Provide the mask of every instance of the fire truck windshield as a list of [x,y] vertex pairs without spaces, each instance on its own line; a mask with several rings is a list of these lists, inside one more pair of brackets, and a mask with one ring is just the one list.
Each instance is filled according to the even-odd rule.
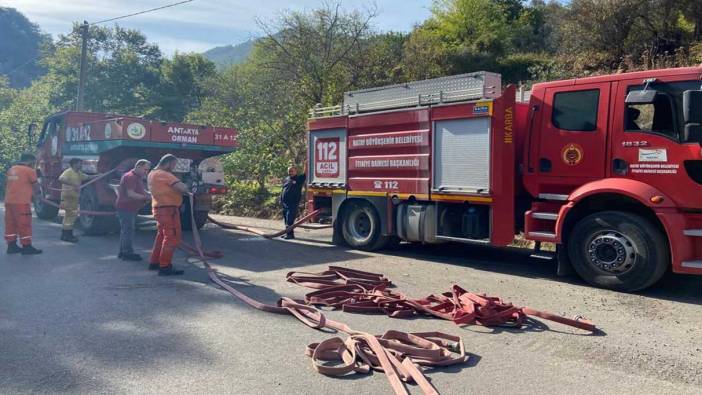
[[[702,83],[698,80],[688,81],[650,84],[647,89],[654,89],[657,93],[652,103],[640,104],[627,104],[625,115],[625,125],[626,131],[646,132],[664,136],[679,142],[683,133],[683,92],[689,90],[699,90]],[[644,89],[644,85],[633,85],[628,88],[628,92]]]

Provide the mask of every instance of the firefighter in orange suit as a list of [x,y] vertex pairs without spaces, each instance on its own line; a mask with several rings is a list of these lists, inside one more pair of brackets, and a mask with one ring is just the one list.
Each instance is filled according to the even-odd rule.
[[[40,254],[42,251],[32,246],[32,223],[31,202],[33,193],[38,194],[37,174],[34,165],[36,158],[30,154],[23,154],[19,162],[13,166],[7,171],[6,178],[5,203],[5,239],[7,243],[7,254],[13,254],[20,253],[24,255]],[[22,247],[20,248],[16,243],[18,238]]]
[[175,270],[172,265],[172,257],[181,240],[180,207],[182,203],[182,196],[189,193],[187,186],[183,183],[172,173],[177,164],[177,158],[170,154],[163,156],[156,167],[148,176],[148,184],[152,197],[152,208],[157,224],[158,231],[150,258],[149,270],[159,270],[158,274],[164,276],[184,274],[182,270]]

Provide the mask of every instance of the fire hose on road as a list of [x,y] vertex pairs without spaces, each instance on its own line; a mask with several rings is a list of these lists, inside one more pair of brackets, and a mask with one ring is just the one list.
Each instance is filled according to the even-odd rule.
[[[314,307],[286,297],[281,298],[276,305],[265,304],[249,297],[235,288],[208,263],[208,257],[222,257],[221,253],[207,253],[203,250],[201,238],[198,230],[193,228],[194,247],[183,243],[183,249],[192,253],[200,259],[207,271],[209,278],[227,292],[250,306],[259,310],[277,314],[290,314],[308,326],[317,329],[329,329],[347,334],[349,338],[343,339],[335,337],[308,346],[306,354],[312,358],[314,369],[325,375],[338,376],[353,373],[367,373],[373,370],[384,372],[396,395],[408,394],[404,383],[416,383],[424,394],[433,395],[438,393],[419,366],[429,367],[453,365],[466,363],[470,357],[466,352],[462,340],[458,337],[438,332],[412,333],[389,331],[380,337],[364,332],[355,330],[343,323],[327,319],[321,311]],[[356,277],[373,278],[376,274],[349,270]],[[295,223],[300,224],[318,212],[312,212]],[[190,215],[195,219],[191,194]]]
[[526,307],[519,307],[495,297],[468,292],[457,285],[453,285],[451,291],[436,295],[430,295],[421,299],[412,299],[399,292],[388,289],[393,284],[380,274],[359,272],[330,265],[329,270],[319,273],[289,272],[286,281],[317,290],[306,294],[305,302],[310,305],[330,307],[352,313],[382,313],[394,318],[407,318],[419,315],[426,315],[448,320],[460,325],[506,326],[520,327],[525,323],[528,316],[534,316],[592,332],[596,331],[596,327],[590,321],[580,318],[571,319]]
[[[292,225],[281,231],[271,233],[267,233],[255,228],[221,222],[215,219],[211,216],[208,216],[208,220],[214,224],[224,229],[237,230],[255,234],[265,238],[275,238],[287,233],[288,231],[298,227],[302,228],[306,228],[304,223],[319,214],[322,210],[315,210],[299,219]],[[332,226],[330,225],[321,227],[309,228],[306,229],[322,229],[329,228]]]
[[[331,329],[349,335],[346,340],[336,337],[308,345],[306,353],[312,359],[314,369],[325,375],[340,376],[352,373],[367,373],[371,370],[385,372],[395,394],[408,394],[404,383],[416,383],[424,394],[438,394],[419,366],[434,367],[466,363],[470,359],[460,338],[439,332],[413,333],[389,331],[380,337],[354,330],[344,323],[329,320],[314,305],[327,306],[345,311],[358,313],[383,312],[392,317],[403,318],[423,314],[450,320],[458,324],[475,324],[489,326],[522,326],[529,315],[539,317],[593,332],[597,330],[592,322],[578,318],[571,319],[525,307],[517,307],[498,298],[468,292],[457,286],[450,292],[417,300],[410,299],[398,292],[390,291],[392,282],[380,274],[333,266],[321,273],[290,272],[286,277],[290,282],[317,290],[306,295],[305,301],[298,301],[285,297],[281,298],[276,305],[268,305],[251,298],[234,288],[226,276],[221,274],[208,263],[207,258],[218,258],[224,256],[218,252],[207,253],[203,249],[199,231],[193,229],[194,247],[183,243],[182,248],[201,260],[211,280],[232,295],[254,308],[271,313],[292,315],[314,329]],[[282,235],[285,231],[267,234],[256,229],[221,223],[225,228],[245,231],[270,238]],[[292,227],[297,226],[317,214],[316,210],[297,221]],[[192,217],[195,213],[190,204]]]
[[[193,226],[193,246],[181,242],[181,250],[200,259],[212,281],[230,294],[253,308],[270,313],[292,315],[309,327],[320,330],[325,329],[347,334],[347,338],[334,337],[308,346],[305,354],[311,358],[315,371],[330,376],[341,376],[356,373],[368,373],[372,370],[384,372],[395,394],[400,395],[408,394],[406,383],[415,383],[424,394],[439,394],[424,373],[424,369],[466,363],[470,358],[460,337],[438,332],[409,333],[391,330],[379,336],[356,330],[341,322],[328,319],[316,306],[325,306],[351,313],[384,313],[393,318],[405,318],[417,315],[427,315],[453,321],[457,324],[475,324],[489,326],[521,326],[530,315],[591,331],[597,330],[591,322],[580,319],[571,319],[525,307],[517,307],[498,298],[470,293],[455,285],[450,292],[413,300],[399,292],[390,290],[392,282],[380,274],[333,266],[321,273],[289,272],[287,281],[316,290],[307,294],[303,302],[282,296],[275,305],[262,303],[235,289],[231,278],[219,273],[207,260],[211,258],[223,258],[222,252],[204,252],[199,230]],[[302,217],[285,230],[269,234],[254,228],[224,223],[208,217],[211,222],[223,228],[244,231],[268,238],[277,237],[301,225],[320,212],[316,210]],[[84,188],[112,173],[114,169],[83,184],[80,188]],[[114,215],[113,212],[81,211],[87,215]],[[194,197],[189,193],[191,219],[194,223]],[[41,196],[46,203],[57,205]]]

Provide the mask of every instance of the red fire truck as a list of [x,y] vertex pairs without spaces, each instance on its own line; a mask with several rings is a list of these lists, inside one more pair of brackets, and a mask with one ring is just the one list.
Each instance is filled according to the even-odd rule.
[[[132,168],[136,161],[143,158],[156,163],[163,154],[170,153],[178,156],[177,175],[195,192],[195,224],[191,224],[188,206],[182,207],[182,221],[184,229],[189,229],[193,226],[202,227],[206,221],[213,195],[226,193],[222,163],[215,156],[231,152],[237,145],[237,133],[235,129],[162,122],[121,115],[85,112],[63,112],[48,117],[43,124],[37,145],[37,168],[43,197],[48,201],[59,202],[61,185],[58,180],[59,174],[68,167],[68,161],[73,158],[83,159],[83,171],[89,174],[103,173],[116,169],[108,176],[82,190],[80,201],[81,211],[113,211],[119,180],[122,174]],[[117,224],[114,216],[80,215],[77,223],[87,234],[103,234],[116,228]],[[43,219],[54,219],[58,213],[58,208],[37,197],[34,203],[36,214]],[[151,209],[147,206],[141,214],[148,214]]]
[[509,245],[519,233],[528,241],[556,243],[560,274],[573,268],[583,279],[596,286],[623,291],[636,291],[656,283],[669,268],[678,273],[702,274],[702,66],[612,75],[534,84],[528,100],[518,100],[513,85],[502,89],[500,74],[481,72],[345,93],[343,105],[312,109],[309,124],[309,204],[333,219],[335,240],[359,249],[376,250],[395,240],[425,243],[461,242]]

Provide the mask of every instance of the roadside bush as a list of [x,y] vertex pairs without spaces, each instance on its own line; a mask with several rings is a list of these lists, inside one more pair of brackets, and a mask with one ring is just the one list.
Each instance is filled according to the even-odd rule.
[[231,181],[229,184],[230,192],[226,195],[217,199],[214,205],[214,210],[222,214],[240,216],[264,218],[280,218],[280,206],[278,202],[279,192],[279,187],[267,188],[260,188],[258,183],[249,181]]

